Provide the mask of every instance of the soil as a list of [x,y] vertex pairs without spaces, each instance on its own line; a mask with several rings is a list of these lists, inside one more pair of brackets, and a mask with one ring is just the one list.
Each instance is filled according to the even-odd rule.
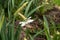
[[[46,13],[47,18],[49,18],[49,15],[53,21],[57,24],[59,24],[60,23],[60,10],[58,8],[53,8],[52,10],[49,10]],[[50,20],[50,19],[49,19]]]

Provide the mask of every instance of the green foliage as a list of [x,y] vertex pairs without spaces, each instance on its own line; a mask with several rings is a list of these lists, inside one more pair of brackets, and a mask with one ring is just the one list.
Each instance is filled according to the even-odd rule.
[[[19,37],[22,30],[21,26],[19,24],[17,26],[15,26],[15,22],[16,22],[16,20],[20,20],[21,21],[22,18],[21,15],[19,16],[19,14],[18,13],[21,13],[23,15],[23,17],[29,18],[30,16],[32,16],[32,15],[35,16],[35,12],[39,12],[39,14],[43,13],[42,17],[43,16],[43,20],[42,21],[45,22],[43,23],[44,29],[42,30],[37,31],[36,33],[33,35],[30,34],[28,31],[27,32],[25,32],[27,34],[27,37],[30,37],[30,40],[34,40],[35,37],[37,37],[39,35],[43,34],[43,33],[46,35],[47,40],[59,40],[60,39],[60,34],[55,33],[58,31],[55,29],[60,28],[60,24],[56,26],[56,24],[51,20],[51,26],[52,28],[51,29],[48,22],[46,16],[44,14],[48,10],[52,9],[54,5],[53,5],[54,3],[55,5],[60,5],[59,1],[60,2],[60,0],[54,0],[52,1],[52,0],[50,0],[48,3],[50,4],[46,4],[46,1],[45,0],[19,0],[17,1],[17,0],[0,0],[0,38],[1,38],[1,40],[19,40]],[[51,36],[51,34],[50,34],[50,30],[53,30],[53,32],[54,34],[52,35],[53,36],[53,38],[50,37]],[[17,17],[14,15],[16,13]],[[17,27],[17,29],[14,28]],[[27,4],[25,4],[27,2]],[[34,18],[34,17],[31,17]],[[24,4],[25,4],[25,5]],[[20,18],[19,17],[20,17]],[[18,19],[17,19],[18,18]],[[43,20],[44,20],[44,21]],[[40,26],[39,26],[40,27]],[[52,32],[52,31],[51,32]]]
[[45,35],[46,33],[47,40],[51,40],[49,29],[49,25],[45,16],[46,15],[43,15],[44,23]]
[[60,0],[55,0],[53,1],[56,5],[60,6]]
[[3,15],[0,19],[0,31],[1,31],[4,21],[4,17]]

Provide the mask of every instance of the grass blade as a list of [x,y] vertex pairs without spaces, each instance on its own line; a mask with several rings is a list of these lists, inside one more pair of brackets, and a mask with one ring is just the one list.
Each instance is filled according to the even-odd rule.
[[31,10],[27,16],[28,17],[32,15],[35,11],[41,7],[45,6],[43,5],[37,7],[36,8]]
[[20,7],[19,7],[15,13],[14,12],[14,16],[16,16],[16,14],[23,10],[23,8],[29,3],[27,2],[25,3]]
[[15,36],[15,40],[18,40],[20,35],[21,30],[21,26],[19,25],[16,31]]
[[30,35],[29,34],[30,40],[34,40],[34,38]]
[[27,6],[25,12],[24,16],[25,15],[26,17],[29,10],[29,8],[30,8],[33,1],[34,0],[31,0]]
[[0,20],[0,33],[4,22],[4,15]]
[[42,31],[38,32],[33,36],[34,38],[38,35],[44,31],[45,30],[40,30]]
[[19,5],[19,7],[23,4],[25,4],[23,3],[27,0],[23,0]]
[[44,23],[45,35],[46,33],[47,40],[51,40],[49,29],[49,26],[46,18],[45,15],[43,15]]
[[14,7],[14,0],[12,0],[12,7]]
[[0,31],[1,35],[2,40],[7,40],[6,28],[6,23],[5,16],[3,16],[3,21],[4,19],[2,26],[1,33]]

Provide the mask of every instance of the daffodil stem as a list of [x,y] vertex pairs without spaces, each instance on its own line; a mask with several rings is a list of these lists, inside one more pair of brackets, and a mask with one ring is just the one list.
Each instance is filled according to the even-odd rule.
[[27,2],[25,2],[21,7],[17,9],[17,10],[14,14],[15,17],[17,13],[19,15],[25,20],[27,19],[24,15],[20,13],[24,7],[29,3]]
[[25,21],[27,18],[25,16],[20,13],[17,14],[20,15]]
[[24,3],[19,9],[18,7],[17,11],[13,14],[16,15],[16,13],[20,12],[27,4],[29,2]]

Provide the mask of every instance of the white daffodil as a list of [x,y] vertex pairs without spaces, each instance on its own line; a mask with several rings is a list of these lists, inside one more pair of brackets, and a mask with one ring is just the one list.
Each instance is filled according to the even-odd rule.
[[33,22],[35,20],[31,19],[31,17],[29,17],[26,21],[20,22],[18,23],[21,24],[22,27],[29,23]]

